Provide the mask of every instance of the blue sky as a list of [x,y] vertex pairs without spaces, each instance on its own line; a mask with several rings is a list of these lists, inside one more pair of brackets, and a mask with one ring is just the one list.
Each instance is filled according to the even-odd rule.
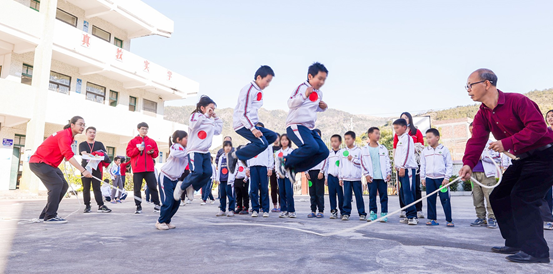
[[[443,1],[313,1],[309,0],[263,1],[259,0],[223,1],[174,1],[142,0],[175,21],[175,29],[172,38],[146,37],[132,40],[131,51],[152,60],[200,83],[200,94],[207,94],[217,102],[219,107],[235,107],[238,91],[252,79],[255,71],[260,65],[267,64],[275,70],[276,76],[271,85],[265,90],[264,108],[287,110],[286,101],[291,92],[306,79],[307,67],[316,60],[325,64],[329,70],[327,82],[323,88],[324,99],[330,107],[358,114],[385,116],[395,116],[404,111],[415,113],[430,109],[442,109],[472,103],[463,87],[469,74],[477,68],[484,67],[494,70],[498,76],[498,87],[505,91],[522,92],[553,87],[553,1]],[[166,105],[194,105],[199,97],[170,102]]]

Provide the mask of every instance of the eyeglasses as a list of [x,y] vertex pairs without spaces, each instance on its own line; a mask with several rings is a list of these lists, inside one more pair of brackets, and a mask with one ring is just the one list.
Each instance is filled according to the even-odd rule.
[[466,84],[465,88],[467,91],[472,88],[473,85],[486,82],[488,80],[483,80],[478,82],[472,83],[467,83],[467,86]]

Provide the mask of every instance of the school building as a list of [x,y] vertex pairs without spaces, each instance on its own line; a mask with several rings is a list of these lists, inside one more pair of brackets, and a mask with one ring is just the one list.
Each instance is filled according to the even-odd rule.
[[[104,143],[111,157],[125,155],[128,141],[137,135],[136,125],[140,122],[147,122],[150,127],[149,136],[157,142],[161,152],[158,162],[164,162],[167,156],[169,136],[177,129],[188,130],[185,125],[164,120],[164,102],[184,98],[197,94],[199,87],[198,83],[130,51],[132,39],[152,35],[170,38],[175,22],[139,0],[0,0],[0,140],[0,190],[23,189],[35,194],[44,189],[42,183],[29,170],[28,159],[45,139],[55,132],[61,130],[71,117],[77,115],[84,117],[87,126],[96,126],[98,134],[96,140]],[[84,134],[76,137],[75,145],[85,139]]]

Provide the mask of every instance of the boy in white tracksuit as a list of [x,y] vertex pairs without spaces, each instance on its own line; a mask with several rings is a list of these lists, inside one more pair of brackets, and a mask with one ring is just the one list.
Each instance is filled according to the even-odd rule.
[[[235,212],[235,198],[234,187],[235,175],[234,170],[231,171],[229,167],[229,158],[228,156],[230,152],[233,144],[229,141],[224,141],[223,146],[224,152],[219,159],[218,167],[216,179],[219,183],[220,189],[220,212],[215,216],[222,216],[233,217]],[[226,205],[227,197],[229,202],[228,213],[226,213]]]
[[[376,201],[377,191],[380,197],[381,211],[382,217],[387,215],[388,209],[388,204],[387,183],[391,178],[391,167],[388,149],[384,146],[378,143],[380,136],[380,130],[374,126],[368,129],[369,143],[362,150],[362,155],[361,162],[364,176],[366,177],[369,190],[369,198],[370,196],[369,207],[370,211],[368,221],[373,221],[377,219],[377,203]],[[382,221],[386,222],[387,218]]]
[[317,112],[323,112],[328,108],[327,104],[322,100],[323,94],[320,89],[324,84],[329,71],[321,63],[313,63],[308,70],[308,80],[297,87],[288,100],[289,111],[286,123],[287,129],[287,133],[291,141],[298,146],[290,155],[278,159],[279,162],[283,162],[288,177],[293,181],[296,173],[306,171],[325,160],[329,156],[329,151],[326,145],[321,138],[314,130],[317,117]]
[[[472,185],[473,203],[475,207],[477,218],[470,226],[482,226],[490,228],[497,228],[497,225],[495,217],[489,198],[493,189],[482,188],[480,185],[473,183]],[[473,169],[473,177],[484,185],[490,186],[496,184],[496,180],[497,170],[494,163],[500,164],[501,158],[499,153],[489,149],[489,145],[493,141],[489,139],[482,153],[479,161]],[[472,122],[469,127],[472,134]],[[486,205],[484,204],[484,200],[486,201]],[[486,210],[487,212],[487,220],[486,217]],[[491,160],[488,155],[492,158]]]
[[258,111],[263,105],[263,90],[268,87],[275,74],[273,70],[268,66],[261,66],[256,72],[254,76],[254,81],[242,88],[238,97],[238,101],[233,113],[233,127],[236,133],[237,133],[251,142],[241,149],[229,155],[231,156],[229,168],[235,169],[236,158],[242,161],[246,161],[254,157],[262,152],[277,139],[277,134],[270,130],[256,125],[259,122]]
[[336,134],[331,137],[331,142],[332,148],[326,161],[323,167],[325,174],[326,182],[324,183],[328,186],[329,200],[331,210],[331,214],[330,219],[338,219],[338,209],[340,210],[340,219],[344,213],[344,194],[342,185],[340,184],[339,175],[341,152],[339,148],[342,142],[342,136]]
[[[415,183],[416,171],[418,167],[415,156],[415,148],[414,142],[407,131],[407,123],[405,119],[397,119],[393,124],[395,132],[398,138],[394,160],[394,167],[398,173],[398,178],[401,185],[402,192],[405,205],[409,205],[415,201],[415,190],[416,192]],[[406,219],[399,220],[403,223],[406,223],[410,225],[418,225],[416,206],[412,205],[406,209]]]
[[[427,142],[429,146],[424,149],[421,154],[420,165],[420,173],[422,185],[426,187],[426,191],[427,195],[447,184],[452,174],[452,159],[448,148],[441,144],[439,144],[440,135],[438,130],[431,128],[426,133]],[[454,225],[452,221],[449,187],[441,190],[439,194],[442,206],[445,214],[448,227],[453,227]],[[432,195],[427,198],[427,216],[428,220],[427,225],[440,225],[437,221],[436,204],[436,195]]]
[[[281,212],[279,217],[283,218],[287,217],[294,218],[296,217],[295,208],[294,197],[294,182],[292,182],[283,174],[281,172],[279,168],[275,166],[275,170],[277,178],[281,208]],[[289,146],[285,148],[283,147],[276,152],[276,157],[284,157],[291,153],[294,150]],[[281,137],[281,141],[284,137],[288,138],[284,133]],[[288,145],[291,143],[288,139]]]
[[363,197],[363,189],[361,180],[362,176],[361,161],[361,150],[358,146],[354,144],[355,138],[355,133],[351,131],[345,132],[345,138],[346,147],[340,150],[339,178],[340,182],[344,189],[344,212],[342,218],[345,221],[349,220],[352,208],[352,190],[354,193],[360,221],[366,221],[366,215]]
[[[261,208],[263,211],[263,217],[269,217],[270,206],[268,184],[269,186],[269,177],[272,173],[272,169],[275,164],[274,161],[274,157],[271,145],[265,149],[265,150],[255,157],[247,161],[247,169],[250,179],[250,197],[252,205],[252,217],[257,217]],[[260,197],[261,193],[261,207],[259,203]]]

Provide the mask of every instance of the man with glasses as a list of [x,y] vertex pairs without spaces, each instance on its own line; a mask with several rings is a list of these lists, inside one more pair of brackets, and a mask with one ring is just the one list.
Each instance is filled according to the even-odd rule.
[[543,224],[540,214],[539,207],[546,193],[553,183],[553,131],[547,128],[543,117],[537,104],[525,96],[517,93],[504,93],[496,88],[497,78],[494,72],[488,69],[478,69],[469,76],[466,87],[468,94],[474,101],[482,103],[474,119],[472,136],[467,143],[463,161],[464,165],[458,174],[467,182],[472,175],[472,170],[477,164],[486,145],[491,131],[497,141],[490,144],[489,148],[498,152],[508,151],[518,157],[504,173],[501,184],[494,189],[490,196],[490,201],[502,235],[505,240],[505,246],[492,248],[493,252],[512,255],[506,257],[509,261],[523,263],[549,263],[549,249],[543,234]]

